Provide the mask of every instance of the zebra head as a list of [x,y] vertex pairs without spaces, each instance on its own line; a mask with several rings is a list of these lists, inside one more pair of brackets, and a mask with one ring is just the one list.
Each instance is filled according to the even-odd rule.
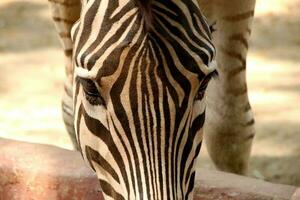
[[205,115],[204,91],[212,73],[216,69],[211,64],[215,53],[215,49],[211,41],[211,33],[205,19],[201,13],[196,0],[154,0],[154,2],[129,0],[89,0],[83,2],[81,17],[72,30],[72,38],[74,45],[74,97],[75,129],[83,157],[96,172],[104,194],[107,198],[118,199],[191,199],[194,183],[196,158],[200,150],[202,138],[202,131]]

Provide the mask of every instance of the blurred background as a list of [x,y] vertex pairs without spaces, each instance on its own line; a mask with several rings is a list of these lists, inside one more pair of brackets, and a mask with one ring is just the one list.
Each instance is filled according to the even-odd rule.
[[[248,60],[247,79],[248,77],[250,100],[255,113],[257,134],[254,141],[249,176],[273,182],[300,186],[300,0],[257,0],[257,5]],[[62,96],[64,75],[63,54],[54,26],[51,20],[50,11],[46,0],[0,0],[0,137],[40,143],[51,144],[64,148],[71,149],[72,147],[61,118],[60,102]],[[198,166],[204,168],[214,168],[204,147],[201,153]]]

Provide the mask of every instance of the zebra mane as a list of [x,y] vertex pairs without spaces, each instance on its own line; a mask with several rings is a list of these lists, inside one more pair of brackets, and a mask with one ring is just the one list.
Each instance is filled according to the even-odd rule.
[[147,30],[151,29],[153,17],[152,16],[152,10],[151,8],[152,0],[136,0],[137,3],[139,7],[141,15],[143,16]]

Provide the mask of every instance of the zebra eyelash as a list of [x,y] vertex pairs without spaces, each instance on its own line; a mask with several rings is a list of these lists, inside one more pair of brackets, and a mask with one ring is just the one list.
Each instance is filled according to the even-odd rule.
[[95,83],[91,79],[79,78],[78,79],[82,87],[86,98],[89,103],[93,105],[105,105],[105,104],[104,100],[99,91]]
[[214,78],[214,79],[219,77],[218,71],[216,70],[215,70],[209,74],[205,77],[201,83],[200,88],[199,86],[198,92],[195,98],[195,100],[202,100],[204,96],[208,85],[211,79]]
[[99,97],[98,96],[100,95],[97,88],[95,84],[92,80],[83,78],[79,78],[79,81],[82,86],[85,93],[91,96]]
[[209,26],[209,28],[212,35],[214,32],[216,32],[217,29],[215,28],[216,24],[216,22],[214,22],[214,23]]

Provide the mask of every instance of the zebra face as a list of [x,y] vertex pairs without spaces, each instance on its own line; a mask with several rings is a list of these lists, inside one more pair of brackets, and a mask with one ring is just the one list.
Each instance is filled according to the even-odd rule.
[[153,27],[149,30],[145,28],[142,15],[132,0],[118,2],[105,0],[90,0],[83,6],[81,18],[73,28],[74,56],[75,73],[74,77],[74,99],[75,129],[82,154],[85,160],[96,172],[105,196],[115,199],[191,199],[193,189],[195,173],[195,160],[200,150],[202,138],[202,128],[205,116],[204,91],[212,73],[216,68],[208,66],[213,59],[215,50],[211,40],[209,28],[195,1],[154,1],[152,6],[153,18]]

